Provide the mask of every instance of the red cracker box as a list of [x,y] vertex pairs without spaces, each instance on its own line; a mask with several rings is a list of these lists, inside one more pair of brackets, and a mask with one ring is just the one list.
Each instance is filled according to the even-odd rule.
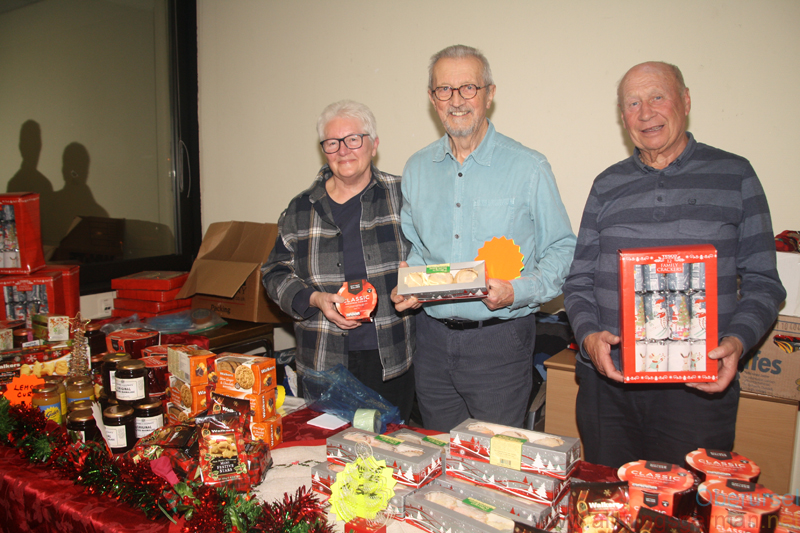
[[63,298],[65,310],[65,314],[70,317],[75,317],[80,309],[80,279],[79,275],[80,269],[80,265],[66,265],[48,264],[38,272],[42,273],[58,271],[62,273],[63,287]]
[[140,300],[135,300],[119,298],[115,298],[113,304],[115,309],[122,309],[155,314],[184,309],[191,307],[191,299],[174,300],[166,302],[159,302]]
[[39,193],[8,193],[0,194],[0,231],[2,248],[0,255],[2,259],[0,266],[0,274],[17,275],[31,274],[45,265],[41,239]]
[[778,524],[782,498],[761,485],[736,479],[706,481],[700,484],[697,491],[698,514],[704,525],[704,530],[709,533],[772,533]]
[[261,422],[251,422],[249,427],[252,438],[256,440],[261,440],[268,444],[271,449],[282,442],[282,418],[279,414]]
[[179,288],[164,291],[150,290],[122,289],[117,289],[116,294],[117,298],[151,301],[156,302],[166,302],[174,300],[181,289]]
[[217,391],[225,395],[227,391],[233,393],[259,394],[275,388],[277,384],[276,363],[274,358],[235,354],[226,352],[219,355],[216,362],[216,371],[218,376]]
[[193,386],[186,383],[174,376],[171,376],[169,389],[170,395],[170,402],[174,405],[180,406],[187,410],[190,416],[194,416],[207,408],[208,404],[207,385],[197,385]]
[[446,459],[446,476],[450,477],[515,496],[534,502],[548,505],[558,500],[563,493],[568,489],[568,481],[548,476],[507,468],[456,456],[448,455]]
[[112,279],[112,289],[156,290],[164,291],[182,287],[188,277],[188,272],[164,271],[145,271],[118,278]]
[[195,345],[168,345],[167,349],[168,357],[168,368],[169,372],[190,385],[205,385],[210,381],[216,384],[216,378],[214,363],[216,354]]
[[61,315],[65,314],[63,300],[60,296],[63,292],[62,274],[58,272],[38,273],[24,276],[10,276],[0,278],[0,289],[2,289],[3,303],[3,310],[0,316],[0,320],[23,320],[29,325],[33,316],[37,314],[50,314]]
[[212,392],[212,396],[220,399],[217,403],[219,403],[223,413],[226,409],[237,410],[237,403],[241,403],[246,404],[251,418],[253,422],[262,422],[276,415],[276,388],[257,394],[230,391],[219,388]]
[[712,382],[717,380],[717,361],[708,358],[707,353],[716,347],[718,342],[717,329],[717,251],[712,245],[687,245],[676,247],[660,247],[619,250],[621,345],[624,381],[628,383],[667,383]]
[[428,447],[413,445],[391,437],[353,428],[348,428],[327,439],[327,461],[342,465],[355,461],[358,455],[357,448],[359,444],[367,444],[371,447],[376,460],[386,460],[386,466],[393,468],[393,478],[400,484],[411,487],[419,487],[428,483],[442,473],[442,458],[440,450]]
[[628,463],[619,468],[618,475],[621,480],[628,482],[629,490],[629,502],[630,514],[635,517],[641,508],[648,508],[655,509],[667,515],[684,519],[688,518],[693,510],[696,493],[694,476],[687,470],[676,465],[662,462],[640,460]]
[[450,431],[450,455],[487,463],[511,469],[542,474],[560,479],[566,479],[581,456],[581,444],[579,439],[573,437],[559,436],[484,422],[474,419],[468,419]]

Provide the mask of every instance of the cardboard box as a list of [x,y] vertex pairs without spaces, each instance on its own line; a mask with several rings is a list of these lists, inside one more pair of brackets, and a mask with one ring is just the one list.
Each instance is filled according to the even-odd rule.
[[558,436],[485,422],[474,419],[468,419],[451,430],[449,454],[454,457],[461,457],[511,469],[547,475],[561,479],[566,479],[581,456],[581,444],[579,438]]
[[744,360],[740,375],[741,390],[763,395],[794,400],[800,400],[800,355],[800,317],[780,315],[775,325],[758,347],[752,357]]
[[0,241],[0,274],[21,275],[29,274],[39,269],[45,265],[43,250],[41,240],[40,211],[40,199],[38,193],[23,192],[0,194],[0,233],[3,237]]
[[717,251],[712,245],[687,245],[672,247],[657,247],[619,250],[621,348],[624,379],[625,383],[671,383],[712,382],[717,380],[717,361],[707,358],[707,353],[717,346]]
[[[398,271],[398,294],[405,296],[416,296],[419,301],[423,302],[483,298],[488,296],[485,266],[485,261],[469,261],[436,265],[401,267]],[[476,279],[465,282],[457,282],[459,271],[470,269],[479,275]],[[440,284],[436,283],[430,284],[433,276],[445,276],[445,281],[451,282]]]
[[794,252],[776,252],[778,274],[787,294],[784,306],[780,310],[780,315],[800,317],[800,253]]
[[251,435],[254,440],[263,440],[271,449],[282,442],[282,418],[279,414],[260,422],[251,422],[249,427]]
[[276,389],[274,388],[258,394],[246,393],[242,392],[238,393],[234,393],[223,389],[217,389],[212,392],[212,412],[228,412],[232,411],[241,412],[246,411],[253,422],[262,422],[271,418],[277,414],[276,401]]
[[48,264],[37,273],[44,273],[58,271],[62,272],[62,296],[64,303],[65,314],[73,319],[80,309],[80,265],[68,265]]
[[193,416],[208,408],[208,394],[206,389],[206,385],[190,385],[182,381],[175,376],[171,376],[169,389],[170,395],[169,401],[174,405],[180,406],[187,410],[189,415]]
[[67,341],[70,337],[70,318],[65,315],[38,314],[33,316],[31,320],[35,338],[48,342],[59,341]]
[[231,393],[236,397],[243,397],[239,394],[258,394],[273,389],[277,386],[276,363],[274,358],[229,353],[225,352],[219,355],[216,361],[216,371],[218,378],[216,390],[223,395]]
[[216,384],[216,376],[214,362],[216,358],[216,354],[195,345],[167,345],[168,363],[168,371],[183,381],[192,385],[204,385],[211,381]]
[[23,320],[29,325],[34,314],[53,314],[60,315],[65,314],[63,298],[59,297],[63,294],[63,282],[61,272],[53,272],[41,273],[37,272],[29,275],[9,276],[0,278],[0,289],[2,289],[3,307],[0,313],[0,320]]
[[210,309],[222,317],[254,322],[291,322],[291,318],[268,298],[261,282],[261,267],[268,258],[278,234],[277,224],[232,221],[215,223],[209,226],[187,280],[177,298],[193,297],[192,307]]

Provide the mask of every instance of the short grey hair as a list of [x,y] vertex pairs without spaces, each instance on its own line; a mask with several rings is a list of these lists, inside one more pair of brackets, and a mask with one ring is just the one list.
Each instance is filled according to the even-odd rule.
[[627,71],[625,75],[621,78],[617,85],[617,90],[618,106],[622,108],[622,86],[631,71],[636,68],[647,65],[652,68],[659,68],[671,75],[681,96],[685,95],[686,87],[682,73],[680,69],[676,65],[661,61],[650,61],[636,65]]
[[325,130],[328,123],[335,118],[349,118],[359,120],[365,131],[374,141],[377,137],[377,122],[372,112],[366,105],[350,100],[342,100],[329,105],[323,110],[318,119],[317,124],[317,128],[320,142],[324,140]]
[[474,57],[481,61],[483,68],[482,79],[483,86],[494,85],[493,81],[491,69],[488,61],[481,51],[473,47],[462,45],[452,45],[438,52],[431,57],[429,68],[429,82],[428,86],[429,90],[433,90],[433,72],[435,65],[439,60],[444,58],[455,59]]

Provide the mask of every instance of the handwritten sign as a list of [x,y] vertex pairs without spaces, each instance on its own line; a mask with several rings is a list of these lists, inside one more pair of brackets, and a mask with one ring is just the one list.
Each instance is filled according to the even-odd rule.
[[44,384],[44,380],[33,375],[23,375],[13,379],[7,386],[7,390],[5,395],[9,400],[11,404],[25,404],[31,405],[32,389],[36,387]]

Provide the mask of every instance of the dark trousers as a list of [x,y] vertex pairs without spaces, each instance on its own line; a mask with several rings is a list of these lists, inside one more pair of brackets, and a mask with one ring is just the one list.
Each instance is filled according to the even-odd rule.
[[378,349],[375,350],[353,351],[348,352],[348,370],[360,381],[366,386],[378,393],[389,402],[398,407],[402,420],[408,422],[413,405],[415,390],[414,370],[413,365],[405,374],[383,382],[383,369],[380,359]]
[[536,325],[535,316],[531,315],[491,326],[465,330],[453,330],[422,312],[417,317],[417,340],[414,358],[418,402],[425,429],[447,432],[468,418],[517,427],[523,426],[532,387],[533,355]]
[[599,374],[594,368],[578,362],[576,368],[579,390],[576,403],[576,417],[586,461],[615,468],[632,461],[643,460],[660,461],[685,466],[685,455],[697,448],[731,451],[733,446],[740,388],[736,379],[724,393],[708,395],[680,384],[668,385],[628,385],[612,381]]

